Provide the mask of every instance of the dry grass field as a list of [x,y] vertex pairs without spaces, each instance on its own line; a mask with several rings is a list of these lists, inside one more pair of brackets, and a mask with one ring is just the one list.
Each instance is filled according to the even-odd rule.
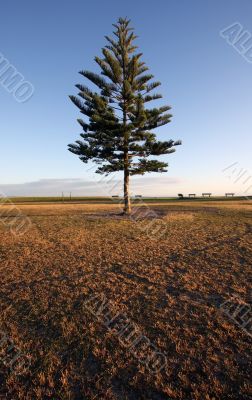
[[[0,343],[0,399],[21,400],[49,399],[57,400],[104,399],[137,399],[160,400],[164,399],[199,400],[252,399],[252,350],[252,336],[220,311],[220,305],[234,295],[246,304],[252,304],[251,275],[251,258],[252,254],[251,227],[252,203],[248,201],[194,202],[154,203],[149,206],[155,215],[140,217],[136,220],[119,216],[119,205],[58,204],[18,205],[18,209],[31,220],[31,225],[24,235],[15,235],[10,228],[10,222],[17,211],[6,204],[0,211],[11,209],[8,217],[1,213],[0,224],[0,326],[2,339]],[[90,294],[104,296],[109,302],[111,314],[124,313],[159,350],[166,358],[165,367],[154,373],[122,343],[119,337],[84,305]],[[18,371],[7,362],[6,351],[11,360],[18,350],[29,366]],[[163,233],[157,235],[148,228],[152,218],[162,221]]]

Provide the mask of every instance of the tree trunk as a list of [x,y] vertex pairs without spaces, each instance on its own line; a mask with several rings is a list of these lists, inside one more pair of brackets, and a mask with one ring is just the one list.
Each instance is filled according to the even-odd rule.
[[[124,214],[130,214],[131,212],[131,206],[129,188],[129,177],[128,164],[127,166],[125,162],[124,173]],[[127,162],[126,159],[125,161]]]
[[124,135],[124,214],[130,214],[131,212],[130,194],[129,191],[129,176],[130,178],[129,169],[129,158],[128,151],[129,151],[128,146],[128,142],[127,121],[127,117],[125,104],[124,103],[123,115]]

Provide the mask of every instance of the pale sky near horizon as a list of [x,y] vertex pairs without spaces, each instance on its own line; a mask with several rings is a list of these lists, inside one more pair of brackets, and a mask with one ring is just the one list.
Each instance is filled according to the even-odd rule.
[[[235,23],[239,23],[248,40],[247,47],[252,45],[252,2],[248,0],[158,0],[154,2],[109,0],[105,2],[77,0],[61,0],[37,2],[29,0],[10,0],[1,4],[0,55],[4,56],[34,87],[34,94],[26,103],[20,103],[0,84],[0,105],[1,109],[0,130],[1,139],[0,156],[0,190],[8,195],[60,195],[62,191],[71,191],[73,195],[106,195],[106,185],[99,185],[100,176],[87,171],[91,165],[87,166],[67,150],[67,144],[77,140],[81,131],[76,119],[80,116],[76,107],[69,101],[68,94],[76,94],[75,83],[85,83],[78,71],[85,68],[99,72],[93,57],[101,54],[101,49],[105,44],[104,35],[111,35],[113,29],[112,24],[121,16],[129,17],[138,36],[137,43],[151,72],[163,85],[158,89],[163,95],[163,104],[171,104],[173,117],[171,123],[156,131],[160,140],[181,139],[183,143],[174,154],[160,157],[169,162],[169,171],[164,174],[151,174],[134,178],[132,190],[138,194],[157,196],[170,196],[179,193],[201,193],[205,191],[220,194],[231,191],[240,194],[252,195],[251,133],[252,129],[251,111],[252,93],[252,62],[220,35],[220,31]],[[0,78],[1,74],[1,60],[0,56]],[[118,188],[111,194],[117,194]]]

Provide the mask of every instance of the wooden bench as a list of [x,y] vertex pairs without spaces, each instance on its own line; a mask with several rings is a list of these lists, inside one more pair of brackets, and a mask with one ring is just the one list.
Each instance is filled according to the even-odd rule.
[[226,197],[231,196],[232,197],[236,194],[234,193],[225,193],[225,194]]
[[210,198],[212,194],[213,193],[202,193],[202,196],[205,197],[206,197],[206,196]]
[[195,198],[196,196],[197,195],[192,193],[188,195],[190,197],[188,198],[193,197]]

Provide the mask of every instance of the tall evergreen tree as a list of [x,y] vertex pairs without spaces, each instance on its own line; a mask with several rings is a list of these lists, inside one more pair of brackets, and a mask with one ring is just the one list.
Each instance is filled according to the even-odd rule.
[[78,96],[69,96],[72,101],[89,120],[77,119],[84,132],[80,134],[82,140],[78,140],[73,144],[68,144],[68,150],[75,154],[85,163],[92,160],[99,165],[96,173],[107,174],[117,171],[124,171],[124,210],[127,214],[131,212],[129,185],[129,179],[131,175],[144,174],[148,172],[166,172],[168,164],[148,157],[172,153],[181,142],[170,140],[161,142],[156,139],[156,134],[150,131],[156,128],[169,123],[172,116],[169,112],[171,106],[164,106],[156,108],[146,108],[144,104],[162,98],[161,94],[152,94],[151,92],[160,85],[160,82],[152,82],[153,75],[145,72],[149,70],[145,63],[141,60],[142,54],[137,52],[137,46],[133,43],[137,37],[130,25],[130,20],[119,18],[118,22],[113,25],[115,29],[113,38],[105,36],[108,44],[102,49],[103,58],[95,57],[95,61],[101,69],[101,75],[85,70],[79,73],[98,87],[97,92],[82,84],[75,85],[79,90]]

